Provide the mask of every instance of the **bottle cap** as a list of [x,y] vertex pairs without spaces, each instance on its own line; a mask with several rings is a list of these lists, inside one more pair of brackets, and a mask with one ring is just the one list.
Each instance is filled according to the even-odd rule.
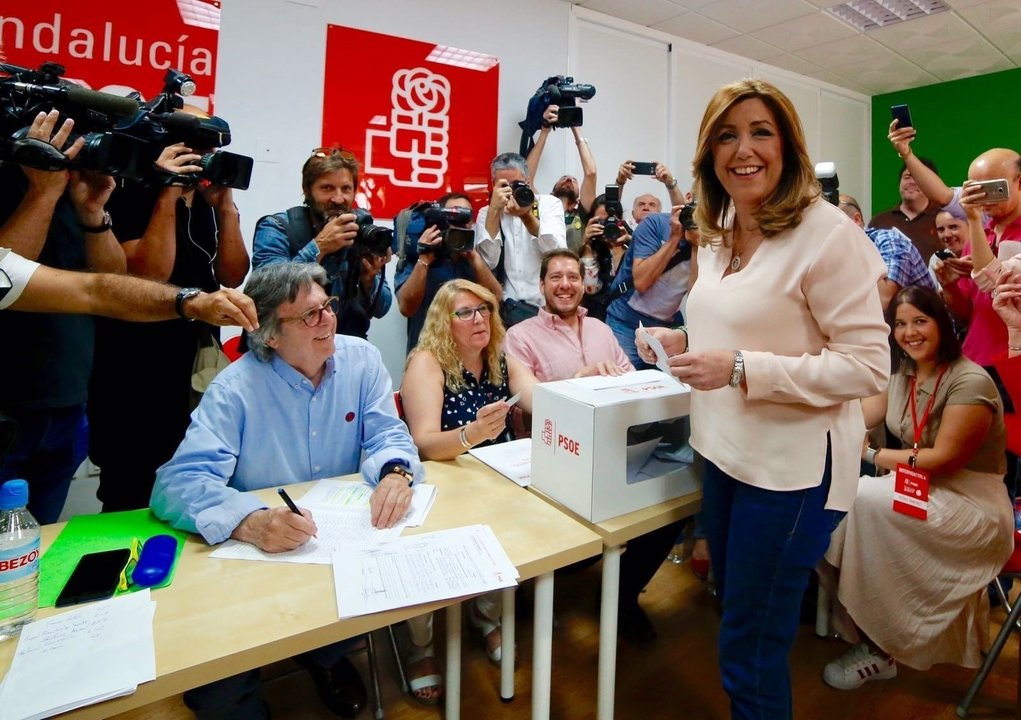
[[24,507],[28,504],[29,491],[27,481],[22,479],[16,479],[5,482],[0,488],[0,510],[10,510]]

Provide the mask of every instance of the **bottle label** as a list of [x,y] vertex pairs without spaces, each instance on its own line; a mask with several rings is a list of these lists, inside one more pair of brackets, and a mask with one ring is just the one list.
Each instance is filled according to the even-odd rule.
[[23,579],[38,571],[40,551],[40,539],[35,540],[15,548],[0,550],[0,586]]

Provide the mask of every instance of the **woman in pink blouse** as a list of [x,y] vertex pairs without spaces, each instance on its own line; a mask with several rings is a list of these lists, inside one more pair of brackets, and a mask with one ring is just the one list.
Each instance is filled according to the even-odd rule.
[[[788,657],[797,629],[800,603],[810,575],[828,546],[830,533],[854,500],[864,426],[860,399],[884,390],[890,371],[889,345],[876,283],[887,271],[873,243],[840,210],[821,199],[799,118],[790,100],[771,83],[746,79],[718,90],[703,117],[693,164],[701,241],[699,276],[688,297],[686,330],[652,329],[669,354],[673,375],[691,385],[691,445],[706,458],[703,511],[723,613],[719,642],[721,675],[734,718],[792,718]],[[639,336],[639,347],[646,361],[653,357]]]

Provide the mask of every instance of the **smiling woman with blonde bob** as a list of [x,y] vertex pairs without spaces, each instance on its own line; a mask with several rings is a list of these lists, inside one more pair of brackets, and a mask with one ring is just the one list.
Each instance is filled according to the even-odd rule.
[[[793,716],[788,659],[798,625],[800,602],[811,574],[826,549],[831,531],[854,500],[864,424],[860,399],[880,392],[888,381],[890,360],[877,283],[887,270],[876,248],[843,212],[821,199],[799,119],[790,100],[774,86],[761,80],[745,80],[722,87],[710,101],[702,120],[693,167],[702,250],[698,253],[699,275],[687,299],[687,332],[658,328],[649,330],[665,345],[673,374],[691,386],[691,445],[707,459],[703,487],[703,518],[723,613],[719,641],[720,672],[734,718],[782,720]],[[640,337],[637,344],[645,360],[653,358]]]

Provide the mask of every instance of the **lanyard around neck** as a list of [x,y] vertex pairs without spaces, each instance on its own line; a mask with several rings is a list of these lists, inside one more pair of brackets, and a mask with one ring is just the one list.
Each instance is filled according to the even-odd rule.
[[920,422],[917,418],[916,399],[916,386],[917,376],[912,376],[909,400],[911,412],[913,428],[913,450],[909,463],[913,468],[916,464],[922,433],[929,419],[940,383],[947,369],[945,366],[939,373],[928,402],[926,406]]

